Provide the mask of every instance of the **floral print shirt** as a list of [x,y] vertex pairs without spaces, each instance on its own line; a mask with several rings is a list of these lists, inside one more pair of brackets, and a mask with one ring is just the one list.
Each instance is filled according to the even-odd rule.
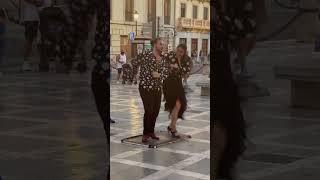
[[186,56],[188,57],[184,59],[182,59],[179,63],[178,60],[174,51],[172,51],[165,55],[165,57],[167,62],[170,67],[170,64],[177,64],[179,68],[169,68],[169,76],[174,77],[182,78],[186,76],[190,73],[192,65],[192,61],[190,57]]
[[[139,86],[144,89],[148,91],[160,91],[162,88],[164,78],[165,80],[168,76],[168,64],[164,57],[164,55],[161,55],[161,59],[160,62],[157,62],[153,52],[148,50],[138,55],[137,58],[131,61],[133,68],[137,70],[140,65],[140,73],[139,77],[140,79]],[[152,76],[152,72],[156,72],[160,73],[160,78],[155,78]],[[137,72],[136,70],[132,72]]]
[[109,81],[111,72],[110,69],[110,52],[108,46],[108,45],[110,41],[110,34],[108,30],[109,26],[109,5],[108,7],[105,2],[104,4],[105,4],[104,6],[99,8],[98,10],[97,17],[97,24],[95,38],[95,46],[92,52],[92,56],[95,61],[96,59],[96,64],[93,71],[99,73],[101,76],[106,77],[107,81],[108,79]]
[[68,31],[64,31],[63,48],[61,54],[61,61],[66,64],[71,64],[75,54],[75,50],[79,43],[82,42],[78,40],[86,40],[88,37],[89,26],[95,14],[96,14],[97,23],[95,35],[95,45],[92,51],[92,57],[96,62],[93,72],[98,74],[102,77],[107,81],[109,80],[111,71],[110,70],[110,60],[109,56],[110,52],[108,47],[110,40],[109,24],[110,14],[109,8],[108,1],[104,0],[103,1],[93,0],[68,0],[67,2],[69,15],[67,17],[68,27]]

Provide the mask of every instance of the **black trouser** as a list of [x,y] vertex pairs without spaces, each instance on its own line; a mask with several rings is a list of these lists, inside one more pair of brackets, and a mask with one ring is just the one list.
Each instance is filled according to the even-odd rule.
[[92,79],[91,84],[92,90],[94,95],[97,108],[97,110],[104,125],[105,133],[109,144],[110,140],[109,142],[110,137],[109,136],[110,128],[109,124],[110,126],[109,117],[110,119],[109,112],[109,102],[106,100],[108,100],[110,95],[108,94],[110,87],[105,78],[107,77],[101,77],[103,76],[94,72],[92,74]]
[[144,129],[143,134],[155,133],[154,132],[155,124],[160,110],[161,102],[161,91],[148,91],[144,89],[141,87],[139,87],[140,96],[141,96],[143,102],[145,114],[144,112]]

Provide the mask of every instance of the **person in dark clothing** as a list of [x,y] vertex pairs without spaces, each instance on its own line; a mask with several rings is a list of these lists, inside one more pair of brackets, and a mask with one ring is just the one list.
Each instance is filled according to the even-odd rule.
[[183,119],[183,115],[187,107],[187,100],[185,95],[185,91],[183,86],[182,79],[187,75],[188,75],[191,70],[191,65],[192,61],[186,54],[187,47],[183,44],[177,45],[176,52],[170,52],[165,55],[166,60],[169,65],[169,76],[164,81],[163,90],[165,98],[166,103],[165,104],[165,110],[169,111],[169,116],[171,120],[171,124],[167,127],[168,133],[169,131],[173,137],[180,137],[177,134],[176,124],[178,119],[179,118]]
[[[97,62],[93,70],[92,75],[91,87],[94,94],[98,112],[103,123],[104,128],[107,141],[107,147],[110,147],[110,122],[114,121],[110,117],[109,107],[110,103],[108,100],[110,97],[110,77],[111,73],[110,68],[110,56],[109,58],[110,51],[108,47],[110,40],[110,32],[108,31],[110,15],[110,11],[108,1],[105,0],[100,3],[96,3],[96,14],[97,22],[95,38],[95,45],[92,54],[93,59]],[[110,163],[108,159],[107,175],[107,179],[110,179]],[[110,150],[107,150],[108,155],[106,156],[109,157]],[[106,121],[109,120],[109,122]]]
[[126,63],[122,65],[123,74],[122,79],[123,79],[122,84],[124,84],[128,83],[132,84],[133,80],[132,68],[130,64],[128,63]]
[[[92,57],[96,62],[92,72],[91,86],[94,96],[98,113],[99,113],[105,132],[107,143],[106,142],[108,148],[110,146],[110,121],[109,104],[108,100],[110,97],[110,86],[109,82],[110,78],[110,65],[109,50],[108,45],[110,41],[109,23],[110,13],[108,1],[88,0],[79,1],[77,0],[68,0],[68,7],[71,13],[70,20],[69,28],[68,32],[65,32],[65,37],[69,37],[64,41],[66,47],[63,52],[64,62],[67,66],[68,65],[72,64],[72,60],[74,59],[75,51],[78,46],[79,41],[75,40],[79,37],[77,36],[82,36],[86,37],[87,33],[87,29],[86,28],[89,20],[96,15],[97,21],[96,31],[95,38],[95,45],[92,51]],[[108,175],[107,179],[110,179],[110,163],[108,163],[108,167],[107,171]],[[78,33],[72,34],[75,30],[79,31]],[[106,152],[109,153],[109,151],[107,148]]]
[[213,34],[213,45],[211,51],[213,55],[213,103],[213,133],[211,133],[214,147],[212,152],[212,156],[214,160],[212,174],[213,179],[218,178],[229,180],[234,179],[233,174],[235,163],[245,150],[246,131],[246,127],[240,104],[240,99],[237,85],[232,75],[230,60],[230,48],[232,42],[251,33],[255,28],[254,20],[249,16],[245,16],[249,9],[253,10],[252,8],[248,8],[247,4],[250,3],[250,0],[219,0],[214,2],[215,14]]
[[[76,59],[75,56],[77,51],[82,45],[83,41],[88,40],[89,25],[93,20],[93,18],[97,11],[97,9],[100,3],[106,3],[101,1],[95,0],[90,1],[86,0],[78,1],[80,0],[67,0],[68,10],[68,14],[66,22],[67,24],[67,29],[65,32],[64,30],[62,46],[65,47],[61,51],[59,56],[61,59],[61,63],[65,66],[58,71],[68,73],[71,71],[73,63]],[[82,60],[77,68],[81,72],[86,72],[86,65],[85,60]],[[105,27],[99,27],[102,28],[107,28]],[[102,22],[97,22],[100,23]]]
[[168,73],[168,69],[164,58],[162,54],[163,46],[163,42],[160,38],[155,39],[152,43],[153,51],[147,51],[138,55],[136,59],[132,60],[132,64],[135,70],[132,72],[137,72],[138,66],[140,66],[140,73],[139,77],[140,79],[139,86],[139,90],[143,103],[145,112],[144,117],[144,127],[142,141],[143,143],[147,142],[151,138],[159,141],[159,137],[155,135],[154,131],[156,120],[158,116],[161,105],[162,85],[163,80],[167,77]]
[[108,12],[109,12],[107,4],[104,0],[101,4],[102,7],[98,6],[97,9],[97,23],[95,39],[95,46],[92,53],[93,59],[96,59],[96,64],[93,69],[92,76],[92,88],[96,98],[97,108],[102,120],[103,121],[107,138],[109,138],[109,134],[110,128],[109,124],[107,121],[110,117],[108,107],[109,109],[109,104],[108,100],[110,96],[109,89],[110,91],[110,67],[109,50],[108,45],[110,38],[109,32],[106,30],[109,25],[109,21],[108,20],[109,16]]
[[82,41],[77,41],[87,37],[87,25],[91,19],[96,14],[97,22],[95,38],[95,45],[92,51],[92,58],[97,62],[93,69],[91,85],[96,99],[97,107],[100,116],[103,122],[107,138],[110,136],[108,135],[109,129],[109,122],[106,121],[109,119],[108,109],[109,107],[109,102],[107,102],[109,95],[110,83],[109,85],[110,72],[109,61],[110,63],[108,52],[109,50],[108,45],[110,37],[107,28],[109,25],[108,17],[109,18],[107,2],[95,0],[91,1],[87,0],[82,1],[70,0],[68,2],[68,7],[71,14],[69,18],[69,22],[73,22],[68,25],[68,32],[65,33],[70,33],[76,30],[77,32],[76,34],[70,35],[68,39],[65,39],[66,47],[63,56],[67,64],[72,63],[72,59],[74,59],[75,51],[79,46],[78,44]]

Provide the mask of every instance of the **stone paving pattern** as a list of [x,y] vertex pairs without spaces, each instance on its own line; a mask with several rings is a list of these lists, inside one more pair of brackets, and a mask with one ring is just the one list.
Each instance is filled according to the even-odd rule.
[[0,78],[0,170],[0,176],[5,180],[99,180],[106,179],[107,165],[107,150],[106,141],[102,124],[97,114],[91,92],[89,88],[89,76],[85,75],[73,74],[69,76],[52,73],[47,74],[31,73],[22,74],[16,73],[14,74],[8,74]]
[[244,113],[248,126],[248,134],[249,138],[248,149],[245,155],[237,166],[237,174],[241,180],[293,180],[297,179],[316,180],[320,178],[319,168],[320,162],[320,110],[294,109],[289,107],[290,101],[290,82],[285,80],[275,79],[273,72],[273,66],[284,61],[301,57],[307,58],[312,56],[313,45],[298,44],[292,41],[260,43],[248,59],[250,71],[255,72],[257,76],[255,80],[269,89],[271,96],[267,97],[253,98],[243,104]]
[[[140,134],[142,133],[143,124],[142,120],[144,111],[141,99],[138,90],[138,86],[134,85],[122,85],[114,83],[111,86],[111,116],[117,123],[111,125],[111,179],[122,180],[147,180],[151,179],[172,180],[210,180],[210,97],[200,97],[200,88],[196,87],[194,83],[202,80],[208,76],[197,74],[190,77],[188,82],[194,91],[187,96],[189,108],[185,115],[185,120],[178,121],[178,132],[185,133],[192,135],[192,139],[163,146],[156,149],[152,149],[144,147],[132,145],[122,144],[121,139]],[[169,123],[168,117],[168,113],[163,110],[164,106],[163,103],[156,124],[156,131],[164,131]]]
[[[12,73],[0,78],[0,139],[0,174],[4,180],[46,180],[50,179],[69,180],[93,180],[105,178],[105,173],[100,169],[106,169],[106,150],[103,130],[96,111],[89,86],[89,75],[72,74],[68,76],[52,73],[47,74],[31,73]],[[272,70],[274,64],[302,56],[311,57],[312,45],[303,45],[286,41],[282,42],[259,44],[249,58],[249,69],[257,74],[256,80],[268,87],[271,94],[269,97],[254,98],[243,104],[244,112],[248,125],[249,145],[248,150],[237,166],[237,174],[241,180],[288,180],[302,179],[311,180],[318,180],[320,176],[319,170],[320,162],[320,145],[319,141],[320,133],[319,111],[302,109],[290,109],[289,104],[289,81],[275,79]],[[195,91],[188,95],[190,109],[186,114],[186,121],[180,121],[178,127],[181,132],[192,134],[193,138],[187,141],[173,144],[156,149],[150,149],[127,145],[120,143],[122,138],[141,133],[143,111],[141,101],[136,86],[120,85],[113,83],[111,87],[111,110],[112,116],[118,123],[111,125],[111,179],[127,179],[128,175],[133,179],[209,179],[210,141],[209,136],[210,112],[209,98],[199,96],[201,90],[196,87],[192,86]],[[157,125],[157,130],[164,130],[168,123],[167,112],[161,111]],[[193,75],[190,80],[190,85],[202,79],[202,75]]]

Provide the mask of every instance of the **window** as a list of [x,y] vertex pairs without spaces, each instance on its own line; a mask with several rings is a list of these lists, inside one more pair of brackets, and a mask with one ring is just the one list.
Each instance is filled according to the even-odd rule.
[[125,3],[125,21],[132,21],[134,20],[133,16],[134,10],[134,0],[126,0]]
[[112,0],[110,2],[110,9],[109,7],[110,13],[110,20],[114,19],[111,17],[113,17],[112,12],[113,12],[112,9],[113,9],[112,6]]
[[197,57],[198,55],[198,39],[191,39],[191,57]]
[[197,19],[198,17],[198,6],[195,6],[194,4],[193,9],[193,19]]
[[153,12],[155,0],[148,0],[148,22],[151,22],[153,19],[153,14],[154,10]]
[[203,56],[207,56],[208,54],[208,39],[203,39],[202,42],[202,54]]
[[186,46],[187,42],[187,39],[185,38],[180,38],[179,43],[180,44],[185,44]]
[[179,16],[183,17],[186,17],[186,4],[185,3],[181,3],[181,15]]
[[170,24],[170,9],[171,11],[170,6],[171,0],[164,0],[164,24]]
[[204,20],[208,20],[208,7],[204,7],[204,11],[203,18]]

